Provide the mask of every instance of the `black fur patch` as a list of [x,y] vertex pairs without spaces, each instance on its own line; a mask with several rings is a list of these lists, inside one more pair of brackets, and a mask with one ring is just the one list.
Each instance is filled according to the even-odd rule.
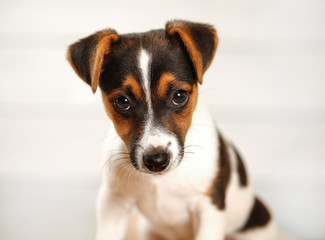
[[91,35],[77,42],[70,46],[70,50],[71,52],[70,54],[72,63],[73,63],[78,70],[80,74],[89,85],[91,84],[89,59],[90,59],[92,54],[98,43],[96,35]]
[[242,158],[235,146],[233,146],[234,151],[235,151],[237,162],[237,173],[238,171],[240,185],[243,187],[247,186],[248,182],[248,180],[246,170],[244,164],[242,160]]
[[250,214],[250,215],[246,223],[240,230],[240,232],[246,231],[251,229],[254,228],[265,226],[271,219],[271,216],[269,212],[262,202],[257,198],[255,198],[255,202]]
[[229,153],[227,147],[227,145],[224,140],[220,133],[219,136],[219,160],[218,158],[219,166],[219,170],[217,174],[217,176],[214,182],[212,193],[212,200],[215,205],[221,210],[225,209],[226,205],[225,201],[226,199],[226,190],[229,183],[230,177],[230,162]]

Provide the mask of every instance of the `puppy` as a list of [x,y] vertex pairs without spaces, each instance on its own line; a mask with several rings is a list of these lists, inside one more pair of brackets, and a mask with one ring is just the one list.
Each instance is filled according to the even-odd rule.
[[270,213],[260,200],[254,196],[251,183],[241,157],[233,145],[228,142],[216,127],[214,121],[198,97],[198,85],[203,83],[203,75],[213,60],[218,41],[215,29],[210,25],[184,21],[172,21],[167,23],[164,29],[135,34],[118,34],[115,30],[107,29],[89,36],[71,45],[68,50],[67,57],[74,70],[91,88],[94,93],[100,88],[106,112],[113,124],[109,134],[101,186],[99,191],[97,213],[98,221],[97,240],[115,240],[124,239],[127,234],[130,214],[135,207],[147,221],[149,227],[138,227],[143,231],[140,239],[154,238],[172,240],[210,240],[235,239],[264,240],[277,238],[277,230]]

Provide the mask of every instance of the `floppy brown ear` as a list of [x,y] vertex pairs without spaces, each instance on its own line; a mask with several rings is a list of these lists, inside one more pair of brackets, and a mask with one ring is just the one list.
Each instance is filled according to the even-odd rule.
[[93,93],[95,93],[97,89],[99,83],[99,79],[103,62],[105,56],[109,55],[111,48],[112,43],[117,41],[119,38],[115,30],[109,29],[101,31],[82,39],[75,43],[69,46],[67,53],[67,58],[73,68],[80,78],[90,85],[92,89]]
[[175,20],[166,23],[166,29],[167,33],[171,36],[176,36],[178,35],[184,44],[187,50],[193,64],[196,74],[198,82],[202,84],[204,72],[207,70],[212,61],[217,47],[218,39],[216,31],[211,25],[196,23],[192,22]]

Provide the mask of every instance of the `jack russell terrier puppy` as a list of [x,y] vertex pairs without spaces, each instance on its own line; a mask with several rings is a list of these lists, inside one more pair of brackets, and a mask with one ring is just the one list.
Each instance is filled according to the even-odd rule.
[[[217,129],[213,119],[198,97],[198,85],[203,83],[203,75],[213,60],[218,41],[216,30],[210,25],[184,21],[169,21],[165,28],[137,34],[118,34],[114,29],[106,29],[82,39],[69,47],[67,57],[74,70],[82,80],[89,84],[94,94],[99,86],[106,111],[114,126],[108,136],[107,152],[98,199],[97,214],[98,221],[97,240],[117,240],[124,239],[130,229],[131,210],[136,208],[139,214],[145,218],[151,229],[142,235],[139,239],[198,240],[244,239],[255,240],[277,239],[277,230],[270,213],[261,201],[254,196],[251,183],[241,157],[237,150]],[[149,227],[139,227],[144,232]]]

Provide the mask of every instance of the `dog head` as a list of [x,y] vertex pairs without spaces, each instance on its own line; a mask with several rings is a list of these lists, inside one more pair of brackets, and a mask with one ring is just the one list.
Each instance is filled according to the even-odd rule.
[[166,28],[138,34],[126,34],[120,35],[114,30],[109,29],[98,32],[79,41],[69,47],[67,57],[73,68],[82,80],[91,86],[93,93],[100,87],[106,111],[113,122],[117,133],[124,142],[129,153],[132,165],[139,171],[147,173],[164,173],[174,168],[181,162],[184,152],[184,144],[196,105],[198,96],[198,83],[201,84],[203,80],[203,75],[209,66],[214,56],[218,42],[215,29],[209,25],[183,21],[171,21],[166,24]]

